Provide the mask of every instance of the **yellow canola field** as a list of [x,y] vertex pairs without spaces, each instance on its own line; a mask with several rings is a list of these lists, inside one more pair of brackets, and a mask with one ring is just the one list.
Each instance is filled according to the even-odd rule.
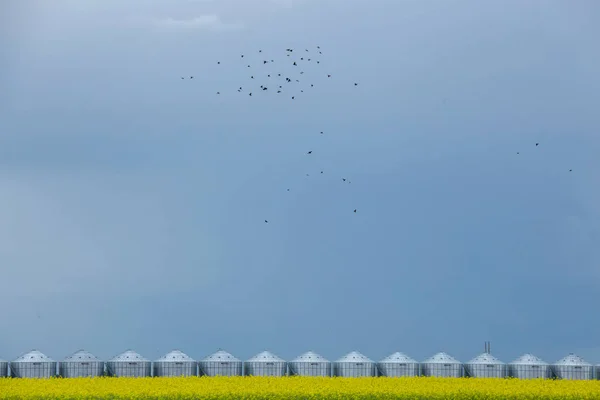
[[521,380],[509,379],[429,378],[425,377],[409,378],[314,378],[300,377],[278,378],[248,377],[192,377],[188,378],[134,378],[0,379],[0,399],[208,399],[295,399],[299,400],[322,399],[455,399],[593,399],[600,399],[600,381]]

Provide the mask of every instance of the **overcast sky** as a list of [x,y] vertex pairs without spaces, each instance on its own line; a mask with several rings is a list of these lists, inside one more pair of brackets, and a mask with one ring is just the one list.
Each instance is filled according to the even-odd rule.
[[492,341],[492,352],[506,363],[528,351],[551,363],[571,351],[600,364],[598,297],[600,289],[600,54],[598,49],[600,5],[597,1],[361,0],[121,0],[57,1],[5,0],[0,2],[0,306],[0,358],[11,359],[34,348],[58,360],[83,347],[105,360],[131,347],[152,360],[177,347],[198,360],[222,347],[243,360],[267,348],[287,360],[311,349],[333,360],[355,349],[376,360],[398,350],[420,360],[444,350],[464,362],[482,352],[484,341]]

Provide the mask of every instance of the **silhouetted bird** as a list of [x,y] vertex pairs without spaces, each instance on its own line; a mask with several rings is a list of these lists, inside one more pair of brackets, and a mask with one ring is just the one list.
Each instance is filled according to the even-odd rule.
[[572,169],[569,169],[569,172],[572,172]]
[[277,93],[281,93],[281,90],[280,90],[278,91],[277,92]]
[[272,59],[271,62],[274,62]]
[[294,95],[293,97],[292,95],[292,100],[295,99]]
[[309,61],[311,61],[310,57],[308,60]]
[[269,61],[263,61],[263,64],[265,64]]
[[220,64],[220,61],[216,62],[219,64]]
[[303,90],[301,90],[301,93],[303,93]]
[[321,174],[323,174],[323,171],[320,171]]
[[269,77],[271,77],[270,73],[268,76]]
[[305,49],[306,52],[308,52],[308,49]]
[[281,76],[280,72],[278,75],[279,76]]
[[328,78],[332,77],[330,76],[332,75],[328,74]]
[[295,66],[297,66],[297,63],[295,62],[292,64]]
[[249,96],[252,96],[252,93],[250,91]]
[[342,179],[345,183],[346,179],[346,178],[342,178]]
[[301,58],[301,60],[304,60],[304,58]]
[[321,131],[320,134],[323,134],[323,131]]
[[191,76],[190,75],[190,79],[193,79],[195,77]]
[[215,93],[218,95],[221,93],[219,92]]
[[304,74],[303,70],[301,73],[300,71],[300,74]]
[[267,87],[265,87],[264,86],[263,91],[266,91],[267,89]]
[[320,46],[317,46],[317,49],[320,49]]
[[312,154],[312,151],[308,151],[307,154]]
[[249,68],[250,68],[250,65],[246,66]]
[[259,53],[263,51],[261,50],[259,50]]
[[354,83],[354,86],[357,86],[358,84],[359,83]]
[[354,209],[354,213],[358,212],[356,211],[358,210]]
[[265,220],[265,223],[268,223],[268,220]]
[[253,75],[252,77],[251,75],[251,79],[254,79]]
[[540,145],[538,144],[540,143],[536,143],[536,146]]
[[518,156],[520,153],[521,152],[517,152]]
[[318,65],[320,62],[321,61],[317,61]]
[[289,187],[287,190],[288,191],[290,191]]
[[241,58],[245,57],[243,56],[245,55],[241,55]]
[[312,85],[311,83],[311,87],[314,87],[313,83]]
[[182,80],[186,78],[182,77],[181,77]]

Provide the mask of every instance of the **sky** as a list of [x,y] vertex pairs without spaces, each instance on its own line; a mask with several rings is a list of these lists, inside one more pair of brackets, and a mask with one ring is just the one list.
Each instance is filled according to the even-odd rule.
[[[221,348],[244,360],[266,349],[288,360],[312,349],[332,361],[355,349],[376,361],[398,350],[420,361],[442,350],[465,362],[479,354],[490,340],[492,353],[506,363],[527,352],[552,362],[572,352],[600,364],[600,322],[597,317],[600,284],[600,87],[598,50],[600,6],[597,1],[357,0],[88,0],[7,0],[0,2],[0,309],[0,358],[11,360],[34,348],[57,360],[83,348],[106,360],[130,348],[153,360],[177,347],[198,360]],[[276,84],[261,92],[268,71],[299,78],[276,93]],[[293,67],[291,61],[309,55],[318,59]]]

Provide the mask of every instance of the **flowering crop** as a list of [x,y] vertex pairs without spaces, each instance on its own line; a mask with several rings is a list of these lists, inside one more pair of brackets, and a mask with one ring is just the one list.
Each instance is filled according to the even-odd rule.
[[297,400],[324,399],[413,399],[417,400],[434,399],[476,400],[481,399],[600,399],[600,381],[521,380],[513,379],[433,378],[428,377],[406,378],[317,378],[299,377],[277,378],[249,377],[192,377],[188,378],[106,378],[0,379],[0,399],[135,399],[210,399],[214,400],[245,399]]

